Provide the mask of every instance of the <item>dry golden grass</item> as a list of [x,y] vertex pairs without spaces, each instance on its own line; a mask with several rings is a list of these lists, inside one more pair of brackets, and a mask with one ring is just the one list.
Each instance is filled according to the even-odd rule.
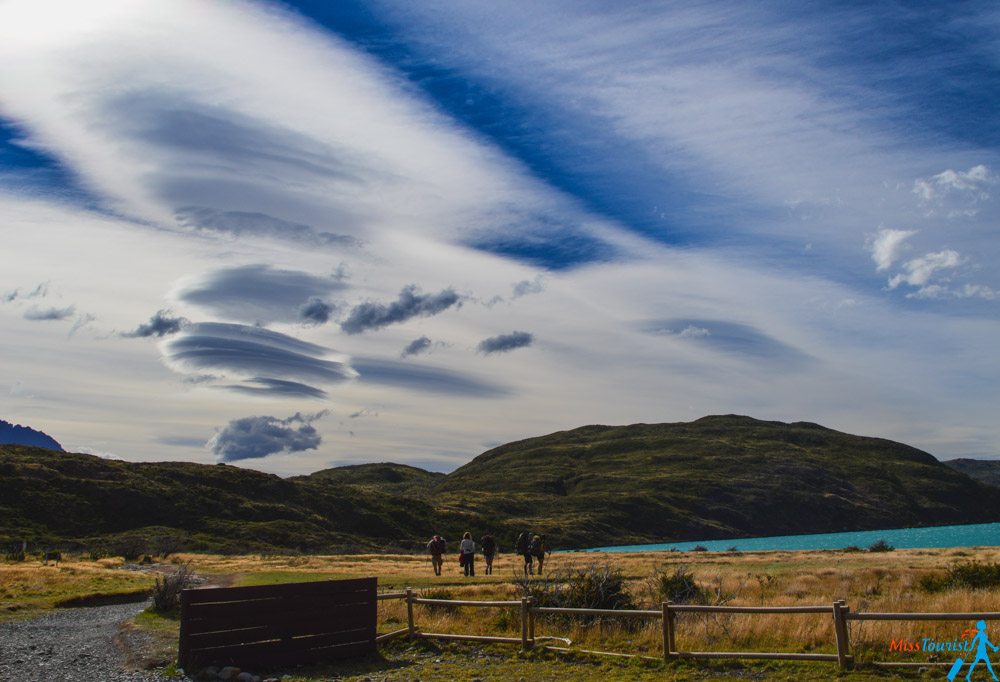
[[[917,588],[920,576],[942,571],[958,561],[1000,562],[1000,548],[975,549],[901,550],[885,553],[826,551],[798,552],[694,553],[660,552],[629,554],[562,553],[551,556],[545,567],[552,570],[609,562],[624,571],[631,592],[644,608],[658,608],[658,600],[648,585],[653,569],[686,566],[719,603],[734,605],[826,605],[843,598],[854,611],[1000,611],[1000,592],[963,590],[927,593]],[[235,585],[301,580],[377,576],[381,590],[395,591],[410,585],[419,592],[440,591],[462,599],[516,599],[512,578],[521,564],[515,555],[500,556],[494,564],[494,576],[463,577],[454,554],[448,557],[441,578],[433,575],[428,557],[409,555],[281,556],[241,556],[181,555],[173,561],[190,561],[198,573],[234,576]],[[835,651],[832,616],[814,614],[794,615],[678,615],[677,645],[685,650]],[[635,628],[612,622],[585,624],[539,618],[536,635],[568,637],[575,645],[656,655],[661,645],[659,620]],[[950,641],[970,624],[966,623],[851,622],[850,626],[853,651],[867,658],[902,660],[908,655],[887,650],[892,639],[920,640],[923,636]],[[417,624],[423,631],[519,636],[519,623],[516,610],[415,606]],[[390,631],[406,625],[405,605],[398,600],[380,603],[380,631]]]
[[[1000,548],[957,550],[899,550],[887,553],[826,551],[804,552],[695,553],[668,552],[623,554],[559,553],[547,560],[547,570],[565,569],[607,562],[621,569],[638,604],[646,608],[658,608],[658,598],[648,585],[654,570],[686,566],[717,603],[733,605],[829,605],[843,598],[854,611],[1000,611],[1000,592],[961,590],[928,593],[918,589],[920,576],[941,572],[958,561],[1000,562]],[[409,585],[419,593],[485,600],[519,598],[512,580],[520,566],[519,557],[507,554],[496,559],[494,576],[482,576],[482,561],[476,562],[480,575],[468,579],[461,574],[455,555],[448,555],[442,577],[434,577],[428,557],[416,555],[244,556],[187,554],[170,557],[172,563],[187,563],[215,584],[242,585],[369,576],[378,576],[381,591],[397,591]],[[151,586],[152,576],[120,569],[120,559],[96,561],[71,560],[56,566],[42,566],[39,562],[0,563],[0,619],[35,612],[70,598],[88,595],[126,592]],[[786,615],[678,615],[677,644],[684,650],[834,651],[833,617],[822,614]],[[662,644],[659,620],[633,626],[618,622],[586,623],[538,618],[535,635],[565,637],[579,647],[658,655]],[[951,641],[970,623],[851,622],[852,651],[859,657],[886,660],[927,660],[927,655],[888,652],[892,639],[918,641],[925,636]],[[519,621],[516,609],[443,608],[415,605],[416,623],[422,631],[519,636]],[[379,602],[380,631],[386,632],[406,626],[405,604],[397,599]]]
[[0,620],[32,615],[67,600],[98,595],[119,595],[150,589],[156,579],[147,574],[132,571],[120,570],[121,560],[106,559],[98,562],[73,560],[47,565],[31,560],[25,562],[7,563],[0,562]]

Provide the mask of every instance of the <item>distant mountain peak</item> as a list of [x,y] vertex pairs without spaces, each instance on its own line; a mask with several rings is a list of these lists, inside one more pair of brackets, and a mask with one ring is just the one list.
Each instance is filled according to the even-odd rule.
[[33,446],[63,452],[63,448],[57,441],[45,433],[26,426],[18,425],[0,419],[0,444],[16,444]]

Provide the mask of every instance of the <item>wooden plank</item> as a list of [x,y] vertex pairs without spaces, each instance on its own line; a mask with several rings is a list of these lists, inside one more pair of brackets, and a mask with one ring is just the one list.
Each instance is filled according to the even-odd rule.
[[183,591],[190,593],[188,598],[190,604],[223,601],[236,601],[261,598],[286,597],[299,595],[308,596],[374,592],[376,588],[376,578],[362,578],[358,579],[316,581],[310,582],[223,588],[197,588]]
[[380,642],[395,638],[409,633],[409,628],[402,628],[388,633],[381,634],[376,636],[376,642]]
[[197,604],[190,604],[188,612],[192,618],[209,617],[214,614],[226,614],[224,615],[262,613],[292,610],[313,610],[321,608],[333,609],[356,604],[373,604],[377,601],[372,597],[356,595],[320,595],[308,597],[298,595],[292,597],[221,602],[205,602]]
[[575,615],[600,615],[609,616],[657,618],[661,616],[661,610],[636,610],[614,609],[589,609],[575,608],[553,607],[537,607],[533,610],[540,613],[545,613]]
[[278,642],[272,642],[250,645],[192,651],[190,658],[192,668],[212,664],[233,664],[241,667],[262,666],[294,665],[366,655],[375,651],[375,643],[370,641],[362,641],[326,647],[305,648]]
[[612,657],[631,658],[636,658],[653,661],[658,661],[662,659],[650,656],[593,650],[564,647],[558,647],[546,645],[545,649],[562,653],[579,653]]
[[406,599],[406,592],[397,592],[395,593],[380,593],[376,596],[378,601],[394,599]]
[[947,621],[954,620],[1000,620],[1000,612],[962,613],[904,613],[888,612],[884,613],[874,612],[854,612],[847,614],[847,619],[852,620],[920,621],[943,620]]
[[373,625],[377,619],[376,602],[368,604],[341,606],[336,608],[301,610],[286,610],[263,612],[217,613],[210,617],[191,618],[188,623],[189,634],[196,634],[263,626],[298,630],[319,628],[324,631],[342,629],[361,623],[369,623]]
[[520,601],[487,601],[465,600],[452,600],[438,599],[420,598],[414,597],[412,603],[448,606],[453,606],[482,607],[488,608],[495,607],[519,607]]
[[678,657],[697,659],[751,659],[774,660],[797,660],[820,661],[839,662],[836,654],[783,653],[763,652],[691,652],[679,651],[674,653]]
[[255,643],[276,640],[286,640],[322,636],[339,636],[343,642],[374,637],[374,623],[365,626],[353,625],[336,629],[327,628],[293,629],[265,626],[247,629],[230,630],[190,635],[189,642],[191,649],[202,649],[232,645]]
[[522,650],[527,650],[528,646],[528,602],[526,597],[522,597],[520,601],[521,638],[521,644]]
[[699,605],[676,604],[671,606],[671,610],[675,612],[737,613],[774,614],[813,614],[831,613],[833,609],[829,606],[787,606],[783,607],[729,606]]
[[437,633],[425,633],[421,632],[418,637],[425,638],[430,638],[446,640],[463,641],[473,641],[497,643],[522,644],[522,638],[472,635]]

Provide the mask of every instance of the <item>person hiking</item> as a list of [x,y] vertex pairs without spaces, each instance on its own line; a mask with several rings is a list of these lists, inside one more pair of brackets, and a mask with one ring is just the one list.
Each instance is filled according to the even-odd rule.
[[471,537],[471,532],[464,532],[462,540],[460,544],[460,564],[464,569],[464,576],[475,576],[475,571],[474,567],[475,559],[475,544]]
[[985,648],[988,646],[995,652],[1000,651],[1000,647],[993,645],[989,640],[986,634],[986,622],[982,620],[977,622],[977,633],[970,644],[971,649],[974,645],[976,649],[976,655],[968,670],[966,678],[968,682],[971,682],[971,675],[977,663],[984,661],[993,679],[998,680],[997,676],[994,672]]
[[533,535],[529,548],[530,555],[537,560],[537,574],[540,575],[542,574],[546,548],[545,545],[544,535]]
[[427,544],[427,550],[431,556],[433,569],[436,576],[442,575],[443,559],[443,555],[446,549],[446,541],[440,535],[435,534]]
[[485,564],[485,573],[490,576],[493,572],[493,561],[497,551],[497,547],[495,537],[488,531],[481,539],[480,544]]
[[533,575],[533,562],[530,550],[530,546],[531,534],[527,531],[523,531],[518,537],[515,544],[515,552],[524,558],[524,575]]

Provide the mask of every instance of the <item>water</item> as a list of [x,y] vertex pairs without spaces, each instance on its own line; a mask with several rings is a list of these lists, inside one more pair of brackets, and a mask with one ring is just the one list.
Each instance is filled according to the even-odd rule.
[[854,546],[864,549],[882,538],[895,548],[946,548],[1000,545],[1000,523],[979,524],[831,533],[718,540],[700,540],[657,544],[616,546],[592,548],[584,551],[617,552],[640,552],[673,550],[688,551],[699,545],[710,551],[725,551],[734,547],[742,551],[842,549],[849,546]]

